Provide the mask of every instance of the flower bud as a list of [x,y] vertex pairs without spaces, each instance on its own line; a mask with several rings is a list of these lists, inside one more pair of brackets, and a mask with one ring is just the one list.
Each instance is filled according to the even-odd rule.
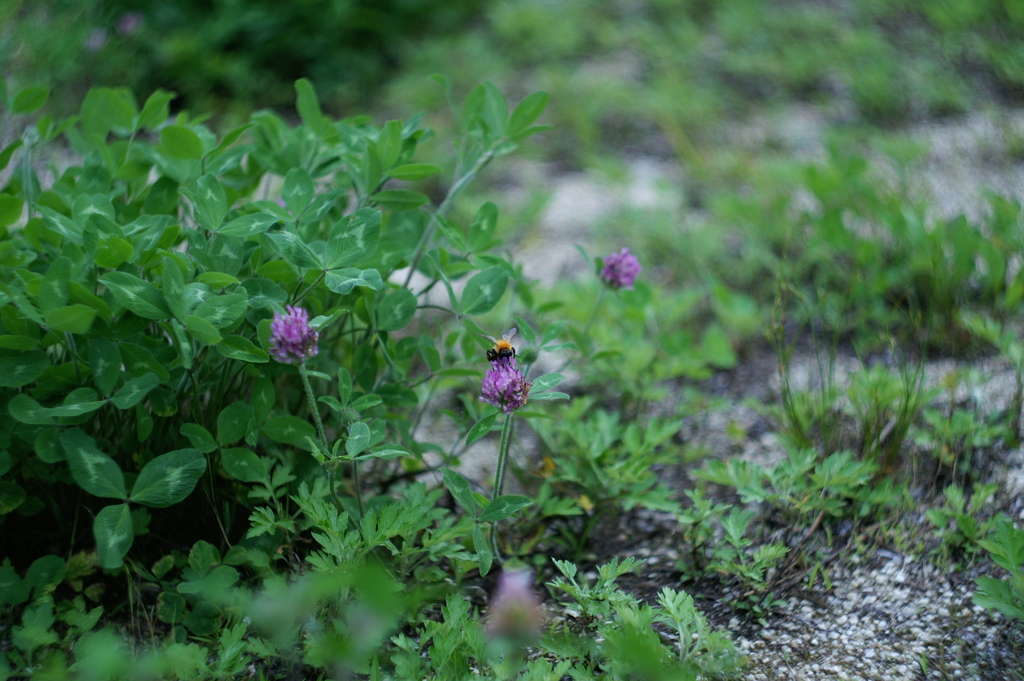
[[533,346],[527,346],[518,350],[517,354],[517,358],[527,365],[530,365],[536,362],[539,356],[538,350]]

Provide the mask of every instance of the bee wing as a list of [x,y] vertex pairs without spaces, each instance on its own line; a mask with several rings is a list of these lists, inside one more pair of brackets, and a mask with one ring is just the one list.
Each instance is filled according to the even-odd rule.
[[507,341],[511,341],[517,333],[518,330],[517,327],[514,327],[507,332],[508,333],[503,334],[502,339]]
[[493,343],[497,343],[497,339],[493,338],[493,337],[483,333],[479,332],[477,334],[483,337]]

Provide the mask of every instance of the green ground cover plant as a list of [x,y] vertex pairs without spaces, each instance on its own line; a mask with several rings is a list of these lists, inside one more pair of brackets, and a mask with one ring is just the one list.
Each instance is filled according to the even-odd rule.
[[[881,468],[877,460],[857,459],[849,449],[823,457],[815,448],[791,450],[786,460],[768,469],[738,459],[712,460],[694,474],[700,479],[736,491],[740,504],[715,504],[702,494],[688,493],[693,505],[678,516],[690,551],[678,566],[685,576],[698,580],[716,575],[739,588],[739,595],[730,603],[763,621],[782,600],[777,594],[783,575],[793,568],[801,581],[814,582],[817,572],[818,557],[834,550],[833,536],[843,524],[899,518],[907,486],[878,477]],[[770,541],[758,536],[769,527],[781,528]],[[720,526],[724,541],[713,541]]]
[[978,589],[974,595],[974,602],[986,608],[998,610],[1008,617],[1024,620],[1024,581],[1022,577],[1022,565],[1024,565],[1024,531],[1018,529],[1007,519],[1003,518],[996,525],[985,540],[979,542],[980,546],[991,555],[992,560],[1009,573],[1007,580],[988,576],[978,578]]
[[968,505],[963,491],[954,485],[947,487],[944,492],[946,502],[943,507],[929,509],[926,513],[926,518],[936,529],[936,534],[941,540],[941,544],[937,551],[941,558],[948,561],[954,552],[962,550],[969,559],[981,552],[982,547],[979,543],[986,539],[995,526],[1005,519],[1000,512],[983,521],[978,515],[997,490],[997,485],[983,485],[975,483]]
[[[1021,620],[1021,532],[992,506],[1003,498],[988,466],[1020,441],[1022,346],[1015,338],[1024,290],[1020,205],[993,194],[978,217],[939,218],[910,182],[923,151],[881,128],[1018,97],[1016,16],[1006,3],[827,7],[746,1],[622,5],[528,2],[395,5],[395,20],[349,31],[358,2],[287,7],[219,5],[209,13],[182,3],[132,8],[111,3],[11,5],[0,30],[0,58],[20,66],[0,87],[0,105],[15,134],[0,155],[0,448],[0,678],[720,678],[739,677],[746,662],[716,623],[740,615],[749,627],[769,625],[794,590],[831,590],[830,564],[880,544],[947,569],[1004,570],[978,580],[975,603]],[[680,162],[679,207],[616,211],[591,227],[606,257],[582,254],[590,273],[546,288],[524,276],[512,228],[537,223],[546,187],[516,207],[487,176],[510,153],[625,177],[626,161],[608,155],[627,141],[633,152]],[[731,398],[744,361],[758,354],[765,330],[778,360],[780,403],[753,405],[782,448],[771,466],[710,452],[688,438]],[[816,106],[832,128],[819,158],[729,147],[722,125],[794,105]],[[973,378],[955,371],[932,389],[923,368],[937,352],[962,360],[995,350],[1014,369],[1016,390],[1003,414],[957,397]],[[645,523],[677,530],[681,550],[660,575],[672,585],[637,595],[638,559],[612,557],[604,540]],[[375,100],[388,116],[336,115],[338,104],[374,100],[369,82],[398,62],[411,65]],[[810,343],[819,370],[806,391],[794,388],[792,358]],[[179,96],[159,88],[143,101],[122,83],[180,84],[167,74],[184,74]],[[437,40],[404,40],[459,25],[479,10],[471,29]],[[736,453],[758,437],[729,422],[729,450]],[[293,63],[278,57],[296,43],[292,29],[315,37]],[[861,368],[837,381],[838,353],[861,357]],[[108,86],[70,93],[82,69]],[[253,106],[293,103],[296,116]],[[322,40],[342,31],[345,47]]]
[[[728,678],[739,672],[742,661],[731,641],[710,629],[705,618],[694,606],[692,598],[685,593],[666,588],[659,594],[656,606],[642,605],[632,596],[619,589],[614,583],[616,579],[638,568],[641,564],[633,558],[600,565],[594,583],[578,578],[577,566],[569,562],[555,561],[562,574],[549,584],[562,601],[577,609],[551,644],[556,650],[585,650],[581,668],[597,676],[605,667],[612,678],[628,678],[635,675],[652,679]],[[656,622],[666,625],[675,633],[668,645],[656,635],[650,626]]]
[[1024,403],[1024,345],[1013,332],[1005,328],[995,319],[974,313],[967,313],[963,318],[969,331],[993,346],[1009,361],[1014,370],[1015,387],[1012,399],[1005,415],[1005,426],[1015,443],[1021,440],[1020,420]]
[[[501,522],[535,503],[532,497],[502,492],[516,411],[525,419],[547,419],[542,402],[570,397],[555,390],[560,373],[525,378],[540,353],[577,345],[556,342],[561,329],[527,304],[518,329],[527,346],[500,345],[478,326],[522,276],[498,250],[496,205],[484,203],[466,224],[450,212],[460,192],[489,164],[535,132],[548,96],[536,92],[513,109],[490,83],[472,90],[456,113],[465,123],[456,178],[435,210],[414,183],[442,171],[416,158],[417,144],[430,133],[413,120],[374,125],[368,117],[337,121],[323,114],[309,80],[294,83],[302,123],[294,127],[267,110],[219,138],[198,118],[168,112],[173,95],[159,90],[139,106],[131,90],[92,89],[77,116],[58,122],[33,115],[46,101],[46,90],[22,89],[6,102],[27,132],[3,151],[5,163],[18,163],[2,195],[4,227],[0,319],[4,352],[2,523],[20,545],[0,566],[4,625],[14,636],[1,668],[6,676],[41,667],[57,677],[83,670],[113,679],[151,674],[190,678],[232,678],[253,661],[271,676],[275,669],[407,679],[429,642],[426,674],[449,679],[488,659],[497,677],[506,677],[515,656],[493,654],[475,611],[453,590],[471,575],[481,578],[506,559]],[[678,425],[668,420],[653,431],[621,426],[610,412],[594,412],[598,442],[582,431],[546,432],[552,443],[575,436],[582,455],[609,459],[587,469],[567,464],[546,492],[564,516],[581,488],[606,508],[673,507],[645,470],[616,467],[639,454],[653,462]],[[614,644],[587,657],[586,668],[622,675],[642,662],[631,646],[634,639],[656,646],[663,658],[654,668],[725,677],[740,663],[683,595],[671,592],[660,610],[623,602],[618,623],[601,629]],[[453,449],[420,440],[415,427],[438,389],[464,400]],[[454,470],[462,451],[495,430],[500,415],[496,478],[489,494]],[[43,190],[32,155],[60,133],[83,158]],[[642,268],[627,249],[596,261],[596,276],[610,290],[631,289]],[[651,628],[657,621],[708,635],[709,647],[661,644]],[[482,355],[491,361],[476,398],[464,388]],[[563,641],[551,664],[568,670],[579,656]],[[432,473],[445,484],[427,486],[415,476]],[[436,286],[451,307],[425,299]],[[64,556],[44,553],[52,544],[70,547]],[[428,613],[447,598],[440,622]],[[544,663],[523,672],[542,678]]]

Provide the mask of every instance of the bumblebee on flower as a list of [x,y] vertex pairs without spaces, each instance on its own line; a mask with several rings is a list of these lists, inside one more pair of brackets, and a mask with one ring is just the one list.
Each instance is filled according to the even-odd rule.
[[499,339],[483,334],[479,334],[495,344],[486,353],[491,366],[482,382],[480,400],[493,405],[508,415],[521,408],[526,403],[532,383],[527,381],[516,365],[516,351],[511,342],[518,329],[513,328]]

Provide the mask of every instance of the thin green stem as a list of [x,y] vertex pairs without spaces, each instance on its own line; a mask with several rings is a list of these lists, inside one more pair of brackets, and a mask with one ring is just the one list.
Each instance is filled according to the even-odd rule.
[[[510,413],[505,416],[500,438],[498,460],[492,501],[501,496],[503,487],[509,447],[511,439],[511,427],[513,415]],[[497,536],[497,520],[491,525],[491,548],[495,559],[500,565],[502,561]]]
[[587,336],[596,318],[598,312],[603,303],[607,289],[603,284],[599,291],[595,305],[587,322],[583,330],[583,336]]
[[449,308],[437,305],[428,304],[418,305],[417,309],[435,309],[440,310],[443,312],[450,313],[457,316],[457,313],[453,310]]
[[[191,370],[187,372],[191,379],[193,390],[194,407],[190,410],[190,415],[198,421],[199,425],[205,427],[205,411],[202,407],[202,400],[200,392],[198,378],[195,371]],[[114,410],[114,413],[120,413],[120,410]]]
[[322,448],[325,452],[329,451],[325,432],[309,379],[308,372],[304,362],[299,365],[299,371],[308,401],[309,408],[314,417]]
[[441,282],[441,279],[435,278],[420,291],[414,295],[418,298],[422,296],[431,290],[436,285]]
[[297,297],[291,304],[297,306],[305,296],[317,286],[326,276],[327,271],[323,270],[314,282],[300,294]]
[[[586,342],[587,346],[586,351],[583,356],[587,356],[590,354],[589,349],[589,340],[587,337],[592,326],[603,303],[606,293],[606,287],[602,285],[599,291],[596,301],[589,318],[582,331],[581,338],[581,342]],[[574,359],[570,357],[555,371],[558,373],[565,369]]]
[[579,561],[591,533],[599,518],[601,511],[598,507],[595,507],[592,515],[585,525],[576,547],[576,553],[573,560]]
[[[321,444],[322,450],[326,454],[330,451],[327,442],[326,434],[313,393],[306,366],[304,362],[298,366],[310,410],[313,414]],[[335,464],[331,463],[325,466],[328,474],[329,487],[332,497],[340,510],[345,510],[336,492],[335,469]],[[360,517],[363,517],[363,506],[361,496],[357,465],[354,461],[352,467],[354,492]]]
[[381,337],[385,334],[378,334],[378,343],[381,349],[382,354],[388,366],[395,374],[401,378],[404,378],[404,374],[400,370],[395,364],[393,359],[388,352],[385,338]]
[[66,345],[73,359],[76,378],[76,382],[81,383],[80,364],[79,365],[80,359],[77,350],[77,346],[74,338],[74,334],[70,332],[65,332],[65,339]]
[[[433,395],[437,387],[437,382],[431,384],[428,388],[427,394],[421,402],[422,405],[413,420],[411,428],[409,430],[410,434],[414,433],[419,426]],[[410,387],[415,387],[420,384],[433,378],[432,374],[423,379]]]
[[31,137],[24,140],[23,145],[22,176],[22,190],[29,220],[33,218],[33,203],[36,197],[33,196],[33,192],[31,160],[35,138]]
[[[345,509],[337,493],[335,476],[336,468],[336,464],[329,464],[325,467],[328,474],[328,481],[331,494],[336,504],[339,509]],[[355,464],[353,462],[353,469],[355,468]],[[360,512],[362,516],[362,511],[360,508]]]
[[424,250],[438,224],[438,217],[445,217],[454,199],[479,173],[493,158],[497,147],[504,141],[503,137],[480,155],[470,170],[459,178],[451,187],[445,198],[432,216],[418,244],[405,281],[403,287],[408,288]]
[[351,467],[353,482],[353,488],[354,494],[357,504],[358,513],[360,518],[364,517],[365,513],[364,506],[361,494],[361,487],[357,462],[353,460],[351,463]]

